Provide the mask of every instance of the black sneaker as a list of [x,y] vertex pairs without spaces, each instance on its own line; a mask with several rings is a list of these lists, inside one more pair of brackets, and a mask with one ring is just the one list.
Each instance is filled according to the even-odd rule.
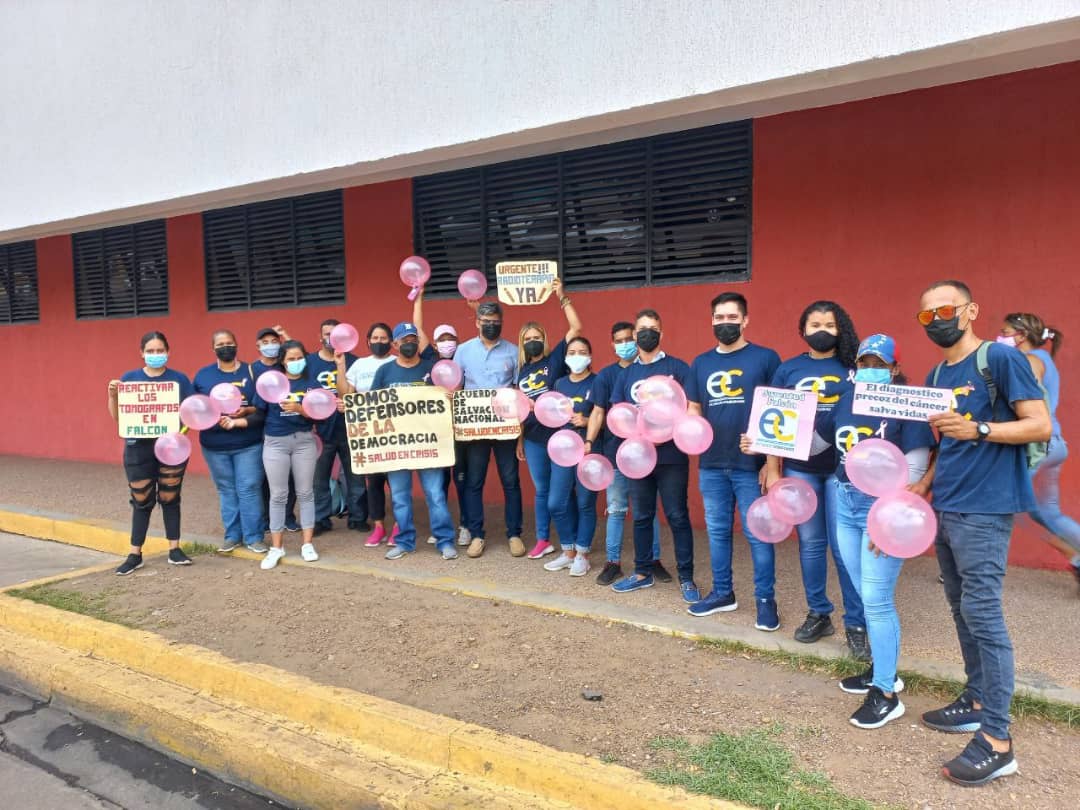
[[[842,679],[839,683],[841,690],[847,693],[863,695],[867,694],[873,682],[873,666],[860,674]],[[898,693],[903,691],[905,687],[903,680],[897,675],[894,685],[894,693]]]
[[794,640],[804,643],[813,643],[825,636],[832,636],[836,631],[829,615],[820,614],[810,611],[803,623],[794,633]]
[[596,579],[597,584],[604,586],[608,586],[618,579],[622,577],[623,573],[619,562],[605,562],[604,567]]
[[168,563],[171,565],[186,566],[192,564],[192,560],[178,547],[176,548],[170,549],[168,556]]
[[288,516],[285,521],[285,529],[290,532],[297,532],[301,531],[301,528],[295,517]]
[[314,536],[317,537],[333,529],[333,525],[329,518],[316,522],[314,528]]
[[846,630],[846,640],[848,649],[851,657],[858,661],[871,662],[871,653],[865,628],[861,627],[848,627]]
[[1014,774],[1019,768],[1014,756],[1011,740],[1008,752],[995,752],[981,734],[975,734],[962,753],[945,764],[942,769],[942,774],[951,781],[963,786],[979,786],[1003,776]]
[[656,581],[663,583],[669,583],[673,581],[672,575],[664,568],[660,560],[654,560],[653,565],[653,575]]
[[927,712],[922,715],[922,720],[925,725],[933,729],[947,733],[973,733],[981,728],[981,711],[974,708],[970,699],[965,695],[961,695],[956,701],[940,709]]
[[365,533],[370,532],[372,528],[370,523],[367,521],[349,521],[347,525],[348,529]]
[[898,695],[894,694],[892,698],[887,697],[878,687],[871,686],[862,705],[850,718],[850,723],[857,727],[865,729],[875,729],[883,726],[890,721],[901,717],[905,712],[904,704],[899,700]]
[[143,567],[143,556],[136,554],[129,554],[126,559],[116,570],[116,575],[125,576]]

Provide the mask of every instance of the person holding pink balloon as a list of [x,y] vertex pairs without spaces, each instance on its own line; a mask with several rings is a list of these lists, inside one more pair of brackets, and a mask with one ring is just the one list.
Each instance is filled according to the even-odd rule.
[[[301,557],[310,563],[319,559],[314,545],[315,513],[314,478],[318,454],[314,425],[318,421],[305,414],[304,403],[307,394],[320,386],[308,371],[306,350],[300,341],[290,340],[282,345],[283,367],[287,384],[286,390],[275,390],[273,399],[268,401],[263,394],[270,391],[261,378],[254,404],[265,412],[263,463],[271,491],[269,518],[272,546],[260,565],[263,570],[273,569],[285,555],[283,536],[290,471],[294,480],[299,508],[302,537]],[[269,372],[263,377],[270,377],[274,372]]]
[[757,629],[767,632],[777,631],[781,621],[775,598],[775,547],[755,537],[746,512],[761,493],[761,471],[765,458],[740,452],[740,438],[750,417],[755,387],[768,385],[780,364],[780,357],[774,350],[746,341],[745,332],[750,324],[746,297],[736,292],[723,292],[713,298],[710,304],[711,322],[715,345],[694,359],[686,383],[690,414],[704,417],[713,429],[713,441],[699,459],[699,486],[703,499],[713,578],[711,593],[688,607],[689,614],[700,617],[737,609],[732,576],[734,512],[737,506],[752,556]]
[[[841,680],[840,687],[846,692],[866,695],[863,704],[851,715],[850,722],[859,728],[876,729],[903,715],[905,708],[898,695],[904,684],[896,672],[901,640],[900,622],[895,603],[895,588],[905,558],[888,552],[872,524],[871,515],[880,495],[885,497],[921,481],[927,469],[934,439],[927,423],[853,414],[853,389],[847,389],[830,411],[819,412],[815,425],[818,433],[829,440],[837,451],[838,463],[835,472],[836,532],[840,555],[863,604],[872,664],[864,673]],[[905,385],[900,369],[895,340],[886,334],[874,334],[859,345],[854,382]],[[882,444],[873,455],[861,453],[862,445]],[[932,534],[927,537],[924,549],[932,543]]]
[[[280,350],[282,342],[290,339],[282,325],[261,328],[256,334],[256,348],[260,356],[249,365],[256,382],[268,371],[276,371],[282,374],[282,367]],[[296,500],[295,487],[290,475],[289,492],[285,520],[286,529],[291,532],[300,532],[300,527],[295,517]],[[263,520],[262,527],[264,535],[269,529],[268,518],[270,493],[269,486],[264,474],[262,485]]]
[[224,532],[224,542],[218,551],[228,553],[242,546],[261,554],[268,550],[264,542],[265,509],[262,497],[263,476],[262,451],[264,413],[252,405],[255,394],[255,375],[248,365],[237,358],[237,340],[230,330],[219,330],[212,335],[212,345],[217,361],[198,370],[193,380],[194,391],[214,397],[217,392],[231,393],[233,398],[221,414],[217,426],[199,432],[200,446],[218,493],[220,510]]
[[[180,548],[181,524],[180,495],[188,458],[170,459],[168,464],[156,457],[154,439],[125,439],[123,463],[128,483],[132,514],[129,552],[125,560],[116,570],[117,575],[127,575],[143,566],[142,552],[155,502],[160,505],[169,547],[168,562],[173,565],[190,565],[191,561]],[[141,336],[140,345],[144,366],[126,373],[118,380],[111,380],[108,385],[108,410],[114,421],[119,422],[118,385],[122,382],[176,382],[179,387],[181,402],[196,392],[187,376],[168,367],[169,345],[166,336],[157,330]]]

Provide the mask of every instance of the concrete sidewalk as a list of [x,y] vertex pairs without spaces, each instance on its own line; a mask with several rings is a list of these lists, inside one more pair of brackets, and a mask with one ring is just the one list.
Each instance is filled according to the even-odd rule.
[[[736,591],[742,602],[740,610],[698,620],[688,616],[675,584],[661,585],[646,591],[620,596],[595,584],[594,577],[603,562],[602,550],[591,555],[595,571],[583,579],[545,572],[541,562],[511,557],[504,541],[500,507],[488,506],[488,549],[482,558],[444,561],[422,540],[416,553],[394,563],[383,559],[384,549],[364,549],[361,534],[344,530],[342,521],[335,521],[336,529],[315,541],[326,566],[399,578],[405,581],[587,615],[598,616],[664,630],[744,641],[769,649],[781,648],[825,656],[843,654],[842,607],[833,617],[838,626],[837,635],[813,645],[798,644],[790,637],[806,613],[799,570],[797,543],[789,540],[777,547],[777,598],[784,622],[779,633],[765,634],[753,629],[752,579],[747,544],[737,541],[734,560]],[[1054,698],[1075,702],[1080,689],[1080,648],[1059,642],[1074,626],[1080,606],[1075,583],[1066,573],[1010,568],[1006,589],[1006,613],[1016,651],[1018,682]],[[50,510],[126,525],[130,517],[122,469],[104,465],[4,457],[0,463],[0,490],[4,507],[16,510]],[[908,562],[898,584],[897,598],[903,625],[903,665],[929,675],[962,677],[954,628],[937,577],[936,560],[921,557]],[[221,538],[216,493],[209,478],[193,476],[184,483],[184,534],[189,539],[216,542]],[[710,585],[707,538],[696,532],[696,580],[704,593]],[[664,564],[674,573],[669,533],[663,532]],[[287,535],[288,560],[298,558],[298,536]],[[426,538],[425,511],[419,506],[417,531]],[[830,576],[830,598],[841,605],[834,575]],[[624,570],[628,570],[632,552],[626,539],[623,554]],[[534,537],[531,514],[526,515],[526,541]],[[151,532],[160,531],[157,517]],[[602,518],[597,537],[604,533]]]

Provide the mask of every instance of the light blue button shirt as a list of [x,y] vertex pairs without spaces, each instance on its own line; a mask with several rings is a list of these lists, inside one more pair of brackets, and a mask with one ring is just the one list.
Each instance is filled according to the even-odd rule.
[[464,377],[464,389],[501,388],[511,386],[517,377],[518,363],[518,348],[513,344],[501,338],[490,350],[483,343],[479,337],[460,344],[453,359],[461,367]]

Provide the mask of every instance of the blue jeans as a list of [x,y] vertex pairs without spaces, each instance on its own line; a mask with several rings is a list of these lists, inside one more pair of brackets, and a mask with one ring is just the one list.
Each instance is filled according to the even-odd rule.
[[494,454],[498,473],[504,494],[505,521],[507,528],[507,537],[522,536],[522,502],[516,451],[516,440],[475,440],[466,442],[466,500],[468,519],[468,527],[473,538],[484,538],[484,514],[483,491],[491,455]]
[[833,491],[836,510],[836,535],[842,559],[861,595],[862,603],[865,607],[865,624],[873,656],[873,685],[890,694],[894,689],[901,636],[901,627],[895,604],[895,587],[903,565],[903,559],[875,553],[869,549],[867,522],[869,511],[876,499],[862,492],[852,485],[832,479],[830,487]]
[[944,589],[956,626],[967,677],[966,694],[973,700],[982,704],[982,731],[998,739],[1008,739],[1008,714],[1014,687],[1014,664],[1013,649],[1003,615],[1002,593],[1014,515],[937,512],[938,530],[935,547],[944,583]]
[[1060,481],[1061,469],[1068,455],[1067,444],[1061,436],[1055,434],[1050,441],[1048,454],[1034,472],[1033,484],[1038,506],[1029,514],[1038,524],[1073,548],[1075,552],[1080,553],[1080,525],[1076,520],[1060,511]]
[[337,426],[331,438],[324,438],[322,450],[317,459],[313,484],[314,488],[316,522],[331,518],[332,500],[330,489],[330,479],[333,469],[335,456],[340,459],[347,486],[346,501],[349,514],[348,520],[350,524],[367,522],[368,518],[368,503],[364,476],[353,474],[346,430],[343,418]]
[[[608,562],[620,563],[624,525],[629,506],[629,480],[616,467],[613,481],[606,491],[606,557]],[[659,516],[656,515],[653,524],[653,560],[660,560],[660,531]]]
[[597,523],[596,507],[597,493],[586,488],[577,479],[577,468],[551,464],[551,482],[548,506],[558,532],[561,545],[565,551],[573,548],[582,553],[589,553]]
[[[429,517],[430,528],[440,550],[454,542],[454,525],[449,511],[444,484],[445,474],[442,468],[415,470],[425,496]],[[399,530],[396,540],[397,545],[408,551],[416,551],[416,532],[413,520],[412,483],[414,470],[399,470],[386,473],[390,489],[395,522]]]
[[654,526],[657,514],[657,500],[659,496],[673,536],[679,582],[693,582],[694,547],[687,502],[689,463],[657,464],[652,473],[641,479],[630,479],[630,495],[634,518],[633,529],[635,556],[635,573],[645,576],[652,574],[654,559]]
[[232,450],[211,450],[203,447],[203,455],[218,492],[225,540],[240,541],[249,546],[264,539],[266,516],[262,495],[264,472],[262,460],[262,442],[249,447]]
[[712,591],[719,595],[733,594],[732,564],[734,509],[738,506],[744,534],[749,542],[753,563],[755,599],[773,599],[775,582],[775,550],[772,544],[763,543],[754,537],[747,527],[746,517],[747,509],[762,494],[757,471],[722,468],[700,468],[699,473],[699,487],[703,498],[706,527],[709,539],[713,580]]
[[[547,445],[525,439],[523,443],[526,464],[533,482],[535,491],[534,505],[537,541],[550,541],[551,514],[549,508],[549,499],[553,466],[547,451]],[[568,547],[573,544],[573,536],[563,537],[560,531],[560,541]]]
[[828,567],[828,551],[831,549],[840,585],[845,611],[844,626],[861,628],[865,626],[863,604],[837,543],[836,523],[837,513],[835,477],[830,474],[823,475],[791,469],[785,471],[785,475],[806,482],[814,489],[818,502],[817,510],[809,521],[797,526],[801,572],[809,610],[820,615],[830,615],[835,608],[827,595]]

